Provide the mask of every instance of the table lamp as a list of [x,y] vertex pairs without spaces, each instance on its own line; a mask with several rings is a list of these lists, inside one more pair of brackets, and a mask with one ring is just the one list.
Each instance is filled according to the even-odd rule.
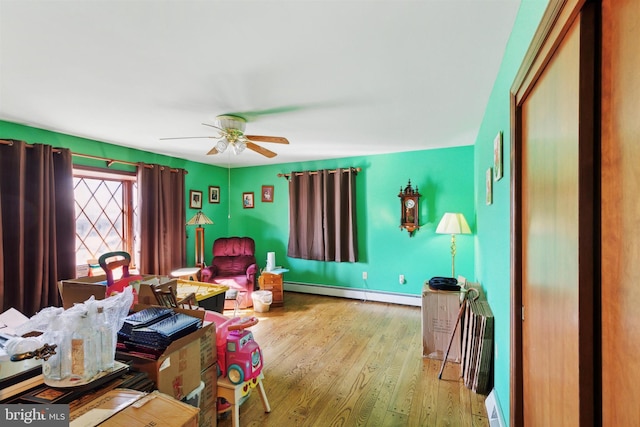
[[202,268],[204,265],[204,229],[201,225],[208,224],[214,224],[212,220],[207,217],[202,211],[199,211],[185,224],[190,225],[197,225],[195,232],[195,266]]
[[451,234],[451,277],[455,277],[455,256],[456,252],[455,235],[458,234],[471,234],[470,228],[463,214],[461,213],[454,213],[446,212],[440,221],[436,229],[436,233],[441,234]]

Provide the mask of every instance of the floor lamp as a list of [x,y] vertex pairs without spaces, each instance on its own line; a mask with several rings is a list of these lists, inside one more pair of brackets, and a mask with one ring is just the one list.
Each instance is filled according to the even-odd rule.
[[201,269],[204,265],[204,229],[201,225],[208,224],[214,224],[213,221],[200,211],[199,211],[185,224],[190,225],[197,225],[195,232],[195,265]]
[[436,233],[441,234],[451,234],[451,277],[455,278],[455,257],[456,253],[455,234],[471,234],[470,228],[463,214],[461,213],[452,213],[446,212],[437,226]]

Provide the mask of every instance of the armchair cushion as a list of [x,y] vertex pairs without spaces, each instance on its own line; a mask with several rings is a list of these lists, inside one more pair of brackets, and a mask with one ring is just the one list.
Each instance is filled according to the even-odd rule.
[[[241,309],[253,306],[252,293],[255,288],[255,278],[257,269],[255,255],[255,243],[251,237],[231,237],[215,239],[212,250],[213,258],[210,266],[203,268],[201,272],[201,280],[205,282],[220,284],[225,285],[240,292],[242,299],[240,302]],[[227,304],[225,301],[225,308],[232,308],[236,302],[232,301]]]

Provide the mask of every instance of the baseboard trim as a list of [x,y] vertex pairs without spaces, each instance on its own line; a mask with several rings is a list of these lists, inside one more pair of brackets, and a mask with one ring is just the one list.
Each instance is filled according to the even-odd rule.
[[288,291],[346,298],[398,304],[403,305],[416,306],[420,307],[422,302],[421,295],[413,295],[371,290],[350,288],[335,286],[308,284],[293,282],[283,282],[284,291]]
[[494,388],[491,391],[485,400],[485,405],[489,422],[490,427],[505,427],[505,423],[502,414],[501,408]]

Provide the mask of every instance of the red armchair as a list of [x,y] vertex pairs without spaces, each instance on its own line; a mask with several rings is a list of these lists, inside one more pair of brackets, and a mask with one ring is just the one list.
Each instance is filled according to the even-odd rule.
[[[249,237],[216,238],[212,250],[213,258],[210,266],[204,267],[201,271],[201,279],[204,282],[220,284],[239,291],[239,308],[247,308],[253,306],[252,294],[255,288],[257,268],[255,254],[255,241]],[[236,300],[225,300],[225,309],[234,309]]]

